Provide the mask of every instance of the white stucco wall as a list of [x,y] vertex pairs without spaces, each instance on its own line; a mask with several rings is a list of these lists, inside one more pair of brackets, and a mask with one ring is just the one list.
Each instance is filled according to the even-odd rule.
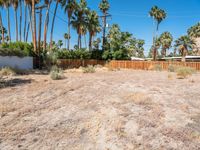
[[0,68],[3,67],[7,66],[9,67],[21,69],[33,69],[33,58],[31,57],[22,57],[22,58],[14,56],[0,56]]

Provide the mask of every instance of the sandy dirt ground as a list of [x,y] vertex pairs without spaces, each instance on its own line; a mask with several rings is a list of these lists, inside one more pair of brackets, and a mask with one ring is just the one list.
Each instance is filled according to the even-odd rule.
[[12,87],[7,87],[0,89],[0,150],[6,150],[31,149],[40,150],[132,150],[136,149],[141,150],[200,150],[200,74],[198,73],[186,79],[176,79],[176,74],[165,72],[143,71],[124,70],[114,71],[102,70],[92,74],[84,74],[75,70],[73,71],[65,71],[66,78],[62,80],[54,81],[50,79],[49,75],[33,74],[13,77],[13,82],[18,84]]

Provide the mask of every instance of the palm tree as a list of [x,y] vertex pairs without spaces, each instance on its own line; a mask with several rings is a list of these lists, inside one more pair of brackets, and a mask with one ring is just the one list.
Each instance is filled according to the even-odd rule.
[[87,16],[87,28],[89,32],[89,50],[92,50],[92,40],[95,35],[99,32],[101,31],[100,23],[99,22],[99,18],[96,12],[94,11],[90,11]]
[[[65,13],[69,14],[68,15],[68,34],[70,38],[71,35],[71,28],[70,30],[71,26],[71,19],[73,14],[77,7],[77,4],[75,0],[63,0],[62,2],[62,6],[64,9]],[[70,39],[69,37],[68,40],[68,51],[70,48]]]
[[45,18],[44,29],[44,37],[43,50],[46,50],[46,46],[47,36],[48,27],[49,21],[49,14],[50,8],[52,1],[53,0],[45,0],[45,2],[47,6],[46,14]]
[[190,37],[195,38],[199,38],[200,36],[200,23],[197,23],[197,24],[189,28],[187,32]]
[[17,12],[19,1],[17,0],[12,0],[12,4],[14,9],[15,15],[15,23],[16,37],[16,41],[18,41],[18,17]]
[[172,44],[173,38],[170,32],[165,32],[163,33],[162,33],[160,37],[159,37],[162,49],[161,54],[162,52],[162,57],[165,57],[166,55],[167,48],[168,50],[170,48]]
[[55,19],[57,11],[58,5],[61,1],[62,0],[56,0],[56,4],[53,17],[51,30],[50,41],[50,49],[52,49],[53,33],[54,29],[54,27]]
[[[3,44],[4,42],[4,28],[2,18],[1,11],[0,14],[0,23],[1,29],[2,39]],[[3,5],[3,0],[0,0],[0,6],[2,9]]]
[[84,36],[85,32],[85,29],[87,25],[87,21],[86,14],[88,10],[86,1],[85,0],[81,0],[79,5],[76,6],[78,6],[75,12],[73,17],[72,18],[72,22],[71,20],[72,26],[76,29],[78,36],[78,48],[81,49],[82,47],[82,42],[81,38],[83,34]]
[[195,41],[188,36],[181,36],[180,38],[175,41],[175,46],[179,51],[182,56],[182,62],[185,62],[186,60],[185,58],[188,53],[189,50],[192,50],[193,46],[195,45]]
[[157,56],[156,52],[157,52],[155,45],[155,42],[157,38],[157,34],[156,34],[158,31],[160,23],[166,18],[166,13],[165,11],[161,9],[156,6],[154,6],[153,8],[152,6],[150,13],[149,11],[149,15],[153,18],[156,23],[156,28],[153,38],[153,59],[155,62],[156,58],[156,54]]
[[63,45],[63,41],[62,40],[58,40],[58,43],[57,44],[60,49]]
[[8,37],[10,38],[8,38],[11,43],[11,37],[10,24],[10,8],[9,10],[11,3],[11,1],[9,0],[3,0],[4,7],[6,8],[7,12],[7,23],[8,33]]
[[32,21],[31,25],[32,23],[33,37],[33,43],[34,51],[37,52],[37,43],[36,36],[37,38],[36,33],[36,21],[35,8],[36,1],[34,0],[32,0]]
[[103,51],[105,49],[106,37],[106,23],[107,25],[106,21],[106,17],[108,14],[107,15],[109,8],[110,10],[110,5],[108,1],[109,0],[102,0],[100,4],[99,5],[99,9],[102,11],[103,15],[103,47],[102,45]]
[[189,28],[187,32],[190,37],[191,38],[195,40],[196,44],[196,45],[193,50],[193,54],[195,55],[199,55],[200,53],[199,39],[200,37],[200,22],[195,25]]
[[[65,44],[65,49],[66,47],[66,40],[69,40],[71,38],[68,33],[66,33],[64,34]],[[68,50],[69,50],[69,49],[68,48]]]
[[20,25],[19,29],[19,33],[20,41],[22,40],[22,0],[19,0],[20,10],[20,22],[19,27]]

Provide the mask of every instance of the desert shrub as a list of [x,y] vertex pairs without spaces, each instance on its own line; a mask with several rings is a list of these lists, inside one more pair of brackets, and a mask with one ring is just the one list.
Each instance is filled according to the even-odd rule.
[[156,64],[154,67],[154,70],[157,71],[162,71],[162,66],[160,64]]
[[168,71],[171,72],[175,72],[177,67],[173,65],[169,65],[168,67]]
[[58,66],[52,66],[50,73],[50,76],[52,80],[58,80],[63,78],[64,77],[63,72],[63,70],[62,69],[57,67]]
[[1,69],[0,72],[0,76],[12,76],[16,75],[16,74],[15,70],[9,67],[5,67]]
[[95,67],[91,65],[90,65],[86,67],[83,67],[82,69],[84,74],[85,73],[95,73]]
[[178,78],[181,79],[183,79],[195,73],[196,72],[195,69],[188,67],[180,67],[176,69],[176,73]]

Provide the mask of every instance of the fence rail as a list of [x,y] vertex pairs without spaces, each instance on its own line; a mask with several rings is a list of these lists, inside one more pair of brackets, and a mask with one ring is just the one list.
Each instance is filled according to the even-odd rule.
[[103,60],[81,60],[65,59],[62,59],[58,60],[58,63],[61,67],[66,68],[77,68],[81,66],[86,67],[84,66],[93,65],[99,65],[106,66],[112,68],[123,68],[127,69],[144,70],[148,70],[152,67],[158,65],[164,70],[168,70],[168,69],[170,65],[179,66],[186,66],[191,67],[197,70],[200,70],[200,62],[186,62],[168,61],[131,61],[117,61],[113,60],[108,62]]

